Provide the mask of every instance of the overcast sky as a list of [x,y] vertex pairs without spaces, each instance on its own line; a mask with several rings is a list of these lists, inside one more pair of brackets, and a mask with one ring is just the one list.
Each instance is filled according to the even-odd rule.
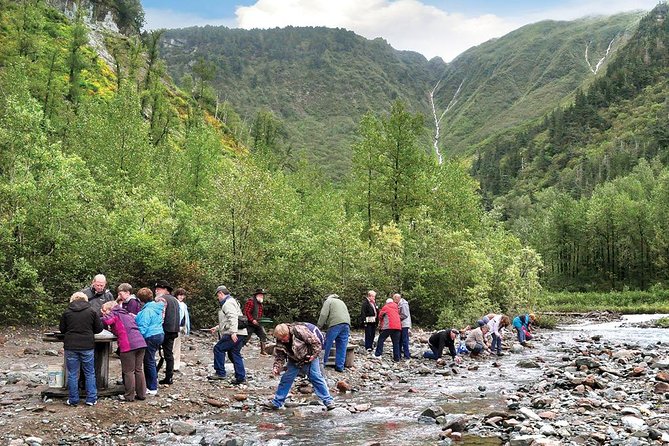
[[175,28],[209,24],[248,29],[292,26],[321,26],[345,28],[370,39],[382,36],[396,49],[417,51],[429,58],[439,56],[448,62],[467,49],[493,38],[501,36],[523,25],[546,19],[570,20],[589,15],[608,15],[623,11],[653,9],[658,0],[481,0],[225,0],[142,0],[146,15],[146,29]]

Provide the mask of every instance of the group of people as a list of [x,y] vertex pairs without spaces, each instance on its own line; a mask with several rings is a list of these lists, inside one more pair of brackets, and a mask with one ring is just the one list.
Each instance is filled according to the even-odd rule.
[[[532,313],[515,316],[512,322],[508,315],[491,313],[477,321],[477,326],[473,329],[469,326],[461,330],[453,328],[439,331],[432,334],[428,341],[429,351],[424,352],[423,357],[427,359],[440,359],[443,355],[444,348],[448,348],[450,356],[458,363],[462,360],[458,353],[468,353],[475,357],[485,351],[489,351],[492,355],[503,356],[502,348],[503,330],[512,325],[516,332],[518,342],[523,346],[527,346],[526,342],[533,339],[532,330],[532,324],[536,322],[536,316]],[[463,340],[462,345],[458,349],[457,340],[458,336]]]
[[398,293],[394,293],[379,310],[376,301],[376,291],[370,289],[362,303],[361,312],[361,319],[365,333],[365,349],[372,354],[377,327],[379,332],[374,353],[376,357],[382,356],[385,340],[390,337],[393,349],[393,360],[397,362],[402,359],[411,359],[409,344],[410,329],[412,324],[409,303]]
[[[125,401],[143,400],[147,395],[157,395],[159,384],[169,385],[173,383],[174,371],[181,368],[181,344],[180,333],[187,336],[190,332],[190,318],[185,299],[187,294],[184,288],[178,288],[172,295],[173,289],[168,282],[161,280],[155,283],[153,292],[150,288],[141,288],[133,295],[131,285],[127,283],[119,284],[116,299],[107,287],[106,277],[101,274],[95,276],[90,286],[72,295],[68,307],[61,317],[59,329],[64,336],[64,350],[68,377],[67,381],[69,397],[65,404],[76,406],[79,402],[79,371],[83,370],[86,393],[85,405],[96,405],[97,393],[94,363],[95,334],[101,333],[106,326],[117,337],[118,351],[121,363],[124,393],[121,397]],[[156,362],[156,353],[160,351],[165,364],[165,377],[159,381],[158,374],[161,364]]]
[[[182,287],[174,291],[168,282],[161,280],[155,283],[154,290],[142,288],[132,295],[132,285],[123,283],[118,286],[116,300],[106,286],[106,277],[97,274],[89,287],[71,296],[69,305],[61,317],[60,329],[63,334],[69,392],[68,405],[77,405],[79,401],[79,369],[84,371],[87,405],[96,405],[97,397],[94,364],[94,336],[106,327],[117,337],[125,393],[121,398],[127,401],[141,400],[158,393],[158,384],[172,385],[174,371],[180,368],[180,334],[187,335],[190,331],[190,320],[185,300],[186,292]],[[275,347],[272,374],[281,378],[274,397],[267,404],[270,409],[282,409],[295,378],[302,372],[312,384],[314,391],[328,410],[336,407],[323,375],[323,365],[329,360],[331,349],[335,346],[334,367],[337,372],[344,371],[351,323],[347,305],[335,294],[330,294],[323,302],[317,324],[302,322],[278,324],[274,329]],[[219,335],[213,350],[214,374],[207,377],[213,381],[226,380],[225,357],[232,361],[234,372],[233,386],[246,383],[247,377],[242,350],[253,333],[260,339],[261,355],[266,355],[267,335],[261,323],[265,291],[259,287],[242,307],[226,286],[220,285],[214,293],[219,305],[218,322],[210,331]],[[376,292],[370,289],[362,303],[360,319],[365,331],[365,349],[380,358],[386,340],[390,337],[393,348],[392,360],[411,359],[409,342],[411,319],[409,304],[399,293],[394,293],[380,309],[376,302]],[[468,352],[475,355],[487,349],[501,356],[503,330],[512,323],[504,314],[489,314],[479,320],[476,328],[463,330],[449,329],[433,333],[429,339],[430,350],[422,355],[428,359],[440,359],[446,346],[453,360],[460,362],[456,340],[460,335]],[[532,338],[531,325],[535,320],[533,313],[515,317],[512,324],[517,329],[519,343]],[[158,381],[160,363],[156,364],[156,354],[161,349],[166,367],[165,378]],[[377,329],[376,350],[374,345]]]

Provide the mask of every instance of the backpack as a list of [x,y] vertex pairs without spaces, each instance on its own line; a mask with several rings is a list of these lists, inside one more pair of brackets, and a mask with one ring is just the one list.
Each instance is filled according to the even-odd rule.
[[239,315],[238,318],[238,330],[245,329],[248,327],[248,319],[247,317],[243,315]]

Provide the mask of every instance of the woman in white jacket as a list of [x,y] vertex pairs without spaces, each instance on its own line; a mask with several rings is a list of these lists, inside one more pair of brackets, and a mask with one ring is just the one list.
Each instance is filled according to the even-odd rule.
[[492,336],[492,341],[491,352],[495,353],[499,356],[503,356],[502,349],[502,337],[501,330],[505,327],[510,326],[510,320],[508,316],[501,314],[499,314],[490,319],[487,324],[489,331]]

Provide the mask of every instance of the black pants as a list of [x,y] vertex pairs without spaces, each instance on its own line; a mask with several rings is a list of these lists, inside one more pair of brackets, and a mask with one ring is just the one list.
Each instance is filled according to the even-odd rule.
[[164,336],[164,340],[162,344],[162,348],[166,366],[165,374],[165,378],[167,381],[171,381],[173,377],[174,363],[174,354],[173,350],[174,344],[174,340],[178,337],[179,333],[177,332],[165,332]]
[[365,350],[372,350],[375,336],[377,325],[376,323],[364,323],[365,335]]
[[250,339],[251,335],[255,333],[258,337],[262,343],[263,343],[267,342],[267,336],[264,329],[261,324],[257,325],[249,324],[246,328],[247,332],[247,336],[246,343]]

